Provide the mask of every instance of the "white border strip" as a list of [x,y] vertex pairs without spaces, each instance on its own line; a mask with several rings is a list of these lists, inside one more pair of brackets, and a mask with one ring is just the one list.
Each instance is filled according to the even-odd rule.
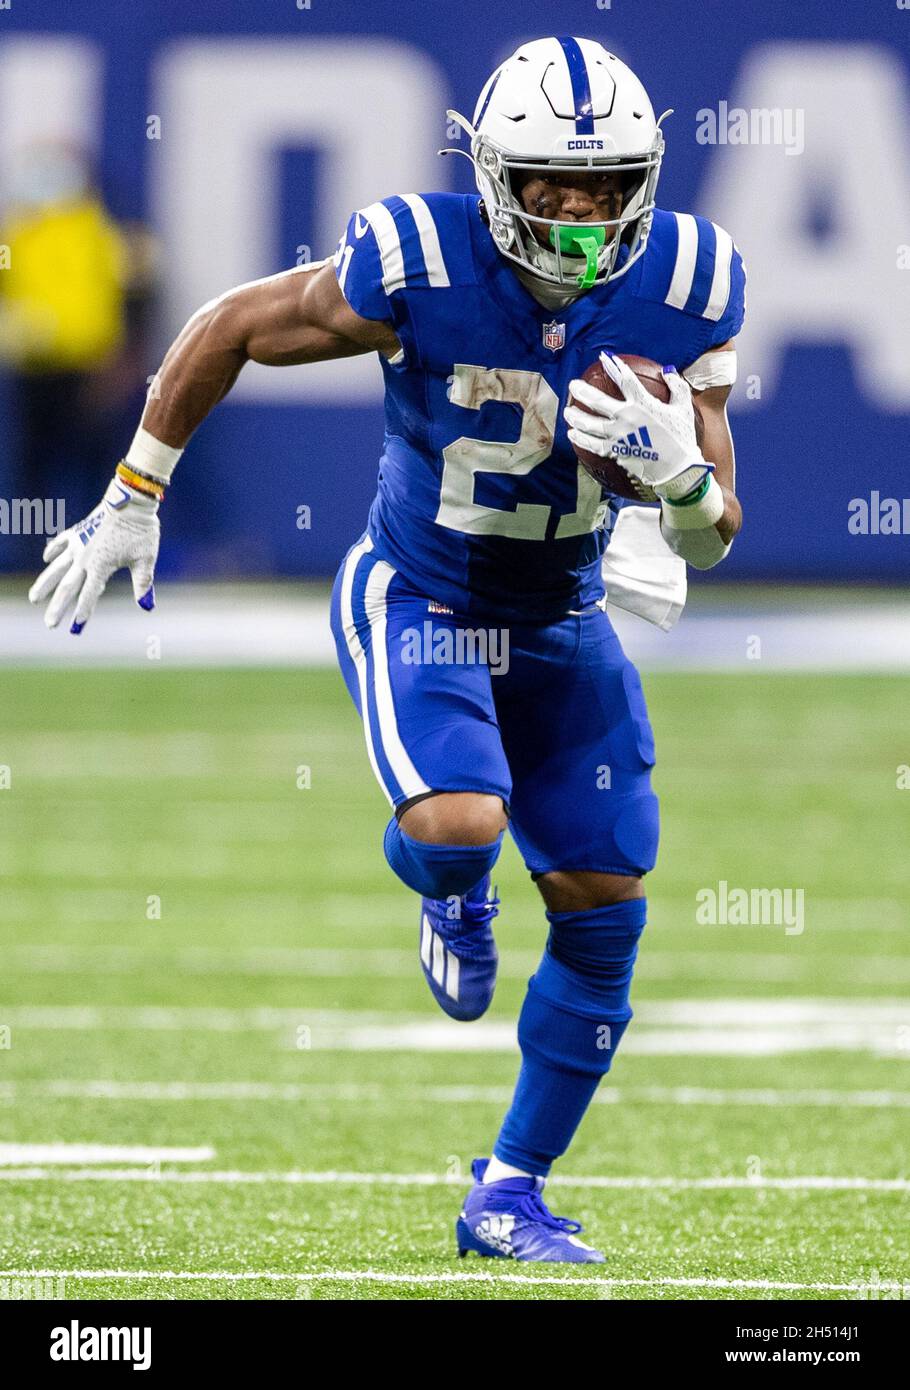
[[[372,1082],[362,1083],[270,1082],[251,1080],[220,1081],[79,1079],[62,1078],[38,1081],[0,1081],[0,1100],[45,1098],[116,1102],[136,1102],[238,1101],[287,1102],[332,1100],[340,1102],[388,1104],[403,1088],[411,1100],[449,1105],[470,1103],[508,1105],[514,1089],[507,1085],[427,1085],[402,1087],[397,1083]],[[592,1099],[595,1105],[721,1106],[874,1109],[910,1109],[910,1092],[882,1090],[840,1091],[832,1089],[722,1088],[630,1086],[601,1088]]]
[[[287,1185],[425,1187],[464,1187],[469,1180],[463,1176],[434,1173],[375,1173],[350,1171],[164,1170],[144,1168],[48,1168],[35,1166],[18,1168],[0,1168],[0,1181],[68,1181],[156,1182],[183,1184],[250,1185],[280,1184]],[[632,1176],[557,1176],[549,1180],[549,1186],[585,1189],[695,1191],[717,1190],[910,1192],[910,1179],[871,1179],[862,1177],[813,1175],[794,1177],[711,1177],[695,1178]]]

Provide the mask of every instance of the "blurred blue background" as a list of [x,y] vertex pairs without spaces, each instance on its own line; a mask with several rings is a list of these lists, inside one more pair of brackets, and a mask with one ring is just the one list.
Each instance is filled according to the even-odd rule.
[[[444,5],[417,0],[304,0],[252,5],[245,0],[95,0],[88,6],[33,0],[0,14],[0,209],[19,153],[42,141],[62,141],[91,159],[104,206],[132,249],[134,290],[129,329],[90,428],[48,443],[44,496],[66,498],[68,523],[94,500],[137,424],[145,386],[169,341],[195,307],[232,285],[332,251],[350,210],[396,191],[473,187],[467,161],[435,158],[447,143],[446,106],[469,113],[487,73],[520,42],[558,29],[603,40],[639,73],[658,112],[672,106],[658,200],[663,207],[702,212],[732,231],[749,271],[747,326],[740,343],[740,378],[731,403],[746,526],[721,577],[766,580],[907,580],[907,535],[853,534],[848,526],[850,499],[906,495],[910,358],[910,13],[892,0],[797,5],[730,0],[562,0],[523,0],[519,6],[480,0]],[[166,509],[161,574],[328,576],[365,522],[382,434],[381,377],[374,360],[245,373],[233,394],[202,427],[181,463]],[[20,379],[8,366],[0,381],[0,496],[22,497]],[[35,537],[0,535],[0,569],[35,569],[42,543]],[[310,508],[310,529],[298,529],[299,507]]]

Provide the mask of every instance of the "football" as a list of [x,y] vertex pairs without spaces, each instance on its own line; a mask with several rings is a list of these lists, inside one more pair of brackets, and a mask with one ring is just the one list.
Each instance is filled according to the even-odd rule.
[[[640,502],[652,502],[657,500],[652,488],[642,484],[625,469],[616,456],[602,457],[573,445],[580,464],[612,494]],[[669,403],[670,395],[660,364],[650,359],[635,355],[618,354],[649,393],[664,403]],[[605,371],[598,356],[582,375],[584,380],[615,400],[623,399],[622,393]],[[701,417],[696,406],[695,411],[696,437],[700,447],[703,439],[703,427]],[[631,451],[648,449],[648,440],[636,437],[629,440]],[[571,403],[586,411],[584,404],[572,398]]]

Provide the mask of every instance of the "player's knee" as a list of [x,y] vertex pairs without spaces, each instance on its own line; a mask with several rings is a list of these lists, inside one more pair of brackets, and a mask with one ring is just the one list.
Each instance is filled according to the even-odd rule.
[[[501,799],[470,794],[446,794],[414,804],[398,821],[393,817],[387,826],[384,845],[387,859],[392,869],[404,883],[425,897],[439,899],[463,895],[480,882],[496,861],[504,832],[505,815]],[[447,815],[443,813],[414,817],[413,813],[438,800],[454,801],[457,796],[464,800]],[[482,805],[480,814],[470,818],[466,801],[497,803],[499,808]]]
[[581,870],[583,871],[555,871],[539,876],[537,884],[549,912],[558,913],[584,912],[644,897],[643,881],[640,877]]
[[601,992],[606,991],[611,994],[613,1003],[623,1006],[628,1002],[628,990],[637,953],[638,941],[645,924],[647,904],[644,898],[631,898],[587,911],[547,912],[550,928],[547,949],[552,957]]
[[488,845],[497,839],[505,829],[507,820],[504,804],[499,796],[472,792],[437,793],[414,803],[398,818],[401,829],[413,840],[435,845],[468,846]]
[[558,1067],[568,1067],[595,1077],[607,1073],[632,1014],[629,995],[639,938],[645,923],[646,899],[631,898],[587,911],[547,912],[550,932],[544,957],[532,981],[519,1023],[518,1038],[524,1054],[533,1054]]

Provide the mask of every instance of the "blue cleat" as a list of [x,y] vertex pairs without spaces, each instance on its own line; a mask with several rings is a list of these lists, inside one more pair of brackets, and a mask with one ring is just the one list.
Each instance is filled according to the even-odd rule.
[[475,1158],[471,1169],[476,1182],[468,1194],[455,1226],[459,1257],[473,1251],[483,1256],[503,1257],[526,1261],[562,1263],[603,1263],[604,1254],[577,1239],[582,1227],[577,1221],[552,1216],[541,1197],[545,1180],[541,1178],[511,1178],[485,1185],[481,1182],[489,1160]]
[[487,873],[478,884],[460,899],[460,917],[449,917],[455,899],[422,899],[420,941],[420,959],[424,975],[436,1001],[449,1016],[459,1021],[471,1021],[480,1017],[488,1007],[494,994],[498,959],[491,923],[498,911],[499,899],[494,895],[489,899],[490,877]]

